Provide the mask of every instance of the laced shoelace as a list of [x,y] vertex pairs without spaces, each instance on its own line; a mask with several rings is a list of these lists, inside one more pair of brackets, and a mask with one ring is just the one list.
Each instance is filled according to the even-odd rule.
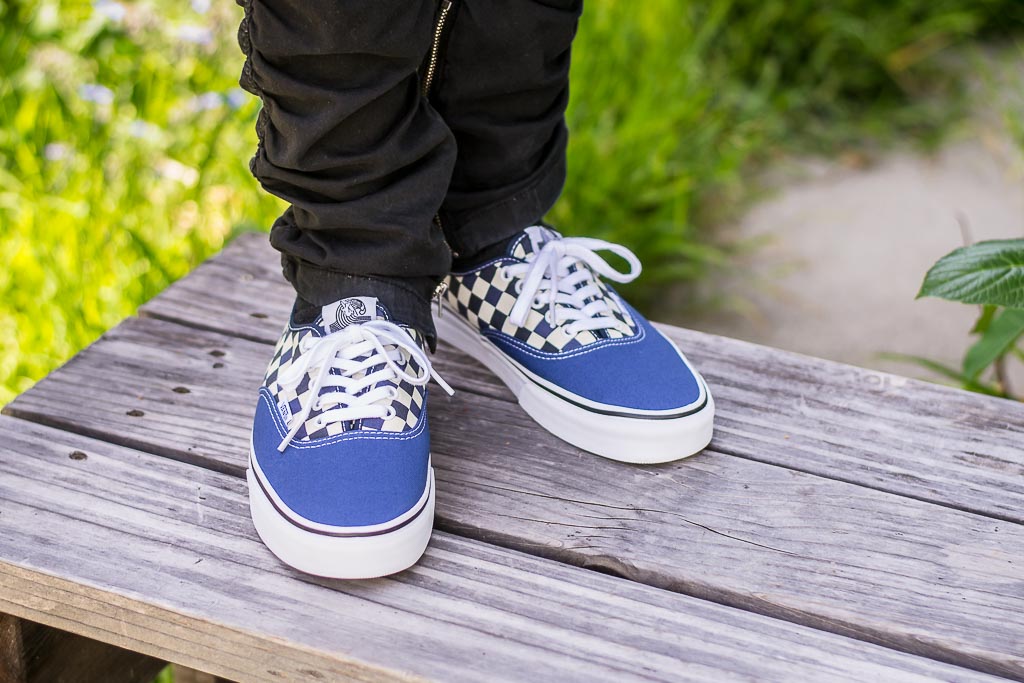
[[[301,356],[296,362],[279,375],[278,381],[282,386],[294,390],[308,373],[315,374],[309,386],[309,397],[298,413],[292,417],[291,429],[277,448],[282,453],[304,424],[314,409],[323,411],[316,417],[316,427],[321,428],[329,423],[375,418],[391,419],[396,414],[392,403],[398,394],[394,385],[374,386],[380,383],[395,380],[404,380],[416,386],[426,385],[432,377],[450,396],[455,392],[432,368],[426,353],[405,330],[392,322],[374,320],[348,327],[322,338],[307,336],[300,342]],[[422,370],[417,374],[407,371],[411,360]],[[324,388],[332,389],[321,394]]]
[[[516,283],[517,299],[510,313],[510,319],[515,325],[524,326],[530,310],[548,304],[547,318],[550,324],[556,327],[566,322],[565,331],[572,336],[583,330],[592,331],[616,327],[620,324],[598,285],[595,274],[619,283],[630,282],[641,273],[640,260],[626,247],[598,239],[569,237],[547,241],[527,262],[507,265],[502,268],[506,278],[523,278]],[[610,251],[624,259],[631,269],[624,273],[617,270],[595,252]]]

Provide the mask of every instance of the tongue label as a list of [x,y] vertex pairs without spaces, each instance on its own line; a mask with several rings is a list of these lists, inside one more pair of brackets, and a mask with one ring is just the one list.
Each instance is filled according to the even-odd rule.
[[547,242],[553,239],[557,239],[560,235],[552,230],[540,225],[536,225],[525,228],[523,236],[514,242],[510,251],[511,256],[522,259],[532,254],[539,252],[542,246]]
[[373,297],[350,297],[327,305],[322,308],[322,326],[325,332],[329,334],[341,330],[349,325],[366,322],[377,319],[377,299]]
[[543,244],[553,238],[552,232],[543,226],[537,225],[526,228],[525,231],[531,243],[530,253],[535,253],[539,251]]

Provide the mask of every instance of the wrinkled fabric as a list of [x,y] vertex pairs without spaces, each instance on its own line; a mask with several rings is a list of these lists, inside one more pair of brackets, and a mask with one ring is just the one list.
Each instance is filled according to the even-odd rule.
[[570,49],[582,4],[581,0],[458,0],[448,11],[430,94],[422,92],[440,10],[438,0],[239,0],[245,10],[238,41],[246,57],[239,84],[263,101],[257,123],[258,145],[249,167],[264,188],[290,204],[271,229],[271,244],[282,253],[283,271],[301,299],[319,307],[348,296],[375,295],[397,319],[420,329],[432,343],[435,337],[429,306],[436,286],[448,274],[454,256],[464,260],[536,222],[552,207],[564,184],[566,138],[564,113],[568,98]]

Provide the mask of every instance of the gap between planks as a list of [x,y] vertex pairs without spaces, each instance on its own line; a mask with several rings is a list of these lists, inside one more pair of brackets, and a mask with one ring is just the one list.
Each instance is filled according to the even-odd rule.
[[[96,637],[243,680],[310,678],[406,679],[415,674],[450,680],[712,680],[757,678],[779,680],[991,680],[983,675],[685,597],[438,533],[420,565],[393,577],[363,582],[329,581],[299,574],[278,563],[261,545],[249,524],[244,481],[170,460],[3,417],[0,488],[5,544],[20,551],[19,567],[0,561],[0,585],[26,617],[66,628],[77,627]],[[192,506],[190,493],[197,488],[207,491],[202,513]],[[54,529],[65,529],[63,545],[47,542]],[[116,549],[105,554],[93,552],[96,546]],[[0,608],[11,609],[2,592]],[[68,452],[87,454],[72,460]]]
[[[1024,558],[1024,531],[1018,526],[763,463],[717,454],[660,467],[636,468],[583,454],[545,433],[507,403],[486,396],[458,397],[450,401],[430,398],[439,486],[439,528],[569,563],[614,572],[643,583],[985,671],[1024,679],[1024,664],[1015,648],[1024,640],[1024,593],[1019,573],[1005,567]],[[130,319],[13,403],[13,414],[49,419],[74,432],[91,423],[110,442],[130,438],[133,444],[177,444],[177,457],[244,469],[244,449],[251,420],[251,388],[257,384],[267,346],[156,320]],[[482,450],[476,436],[484,432],[509,440]],[[133,405],[146,409],[140,419],[125,417]],[[73,398],[86,390],[91,402],[78,406]],[[188,395],[172,391],[180,382],[191,382]],[[225,373],[212,372],[212,359],[225,364]],[[214,421],[208,407],[218,406]]]
[[[971,394],[946,387],[664,325],[658,325],[694,359],[707,377],[719,406],[713,450],[1014,523],[1024,523],[1024,404]],[[274,253],[263,234],[246,234],[139,310],[142,315],[267,344],[275,343],[295,295],[281,276]],[[512,395],[475,361],[443,345],[434,362],[459,390],[514,401]],[[259,310],[249,313],[257,301]]]

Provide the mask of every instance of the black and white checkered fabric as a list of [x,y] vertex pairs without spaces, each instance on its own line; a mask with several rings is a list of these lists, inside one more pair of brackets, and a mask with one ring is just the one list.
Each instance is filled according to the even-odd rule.
[[[535,245],[525,233],[510,247],[509,256],[486,264],[476,271],[451,274],[448,279],[447,304],[483,331],[487,329],[498,330],[541,352],[555,354],[573,350],[604,339],[629,337],[637,334],[638,328],[617,294],[595,276],[602,298],[606,301],[617,324],[612,327],[596,331],[582,330],[573,335],[566,332],[566,325],[552,326],[546,318],[548,303],[531,309],[523,326],[514,325],[508,318],[518,298],[516,279],[503,276],[503,266],[526,261],[543,243]],[[561,235],[544,227],[546,239],[558,239]],[[588,267],[582,264],[574,267]]]
[[[315,420],[323,411],[315,408],[310,412],[304,424],[295,436],[295,440],[305,441],[338,435],[346,431],[361,430],[392,432],[402,432],[414,429],[422,418],[426,395],[426,388],[398,380],[379,382],[374,388],[389,385],[395,387],[397,396],[391,403],[396,416],[389,418],[369,418],[349,423],[329,422],[323,427],[316,427]],[[309,387],[311,379],[308,373],[295,387],[284,387],[277,381],[279,374],[300,358],[300,341],[306,336],[317,333],[313,327],[292,328],[288,325],[279,340],[265,376],[264,385],[276,398],[279,412],[287,425],[291,426],[291,417],[299,414],[306,401],[316,400]],[[424,346],[424,338],[413,328],[405,328],[420,347]],[[410,360],[408,369],[411,374],[418,374],[423,371],[414,360]],[[332,388],[327,386],[321,390],[321,394],[330,393]],[[370,372],[377,371],[380,367],[373,367]]]

